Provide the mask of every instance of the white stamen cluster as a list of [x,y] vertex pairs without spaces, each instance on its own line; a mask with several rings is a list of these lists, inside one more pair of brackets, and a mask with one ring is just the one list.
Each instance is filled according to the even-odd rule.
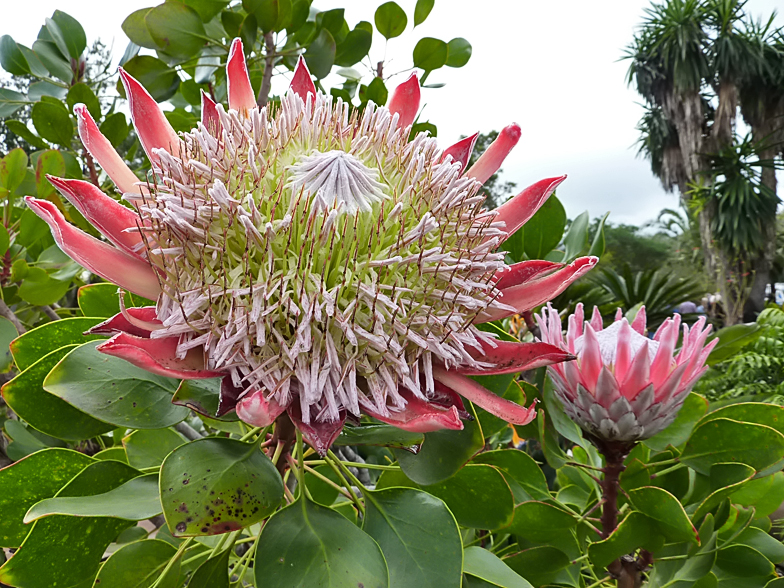
[[321,94],[305,101],[289,92],[273,116],[267,108],[251,110],[246,116],[217,107],[222,127],[216,137],[202,125],[183,136],[178,158],[161,149],[149,195],[130,196],[140,212],[149,258],[159,273],[163,291],[156,311],[163,324],[152,337],[179,337],[178,354],[202,348],[207,369],[230,372],[234,385],[250,391],[260,389],[283,405],[298,399],[304,422],[338,420],[343,409],[358,416],[363,406],[384,415],[403,409],[406,402],[397,389],[403,386],[422,399],[434,393],[432,364],[483,366],[468,353],[490,337],[471,325],[475,317],[487,307],[505,308],[491,279],[504,264],[503,253],[493,252],[504,227],[483,207],[476,180],[460,176],[460,165],[444,158],[433,139],[422,133],[409,143],[407,129],[398,129],[397,116],[371,104],[349,116],[349,105]]

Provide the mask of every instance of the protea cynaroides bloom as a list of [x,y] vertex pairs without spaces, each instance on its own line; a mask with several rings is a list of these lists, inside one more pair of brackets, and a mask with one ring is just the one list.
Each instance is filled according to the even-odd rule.
[[629,446],[636,441],[649,438],[671,424],[693,386],[707,369],[705,361],[718,340],[705,344],[711,328],[702,316],[692,327],[683,324],[682,345],[677,355],[675,351],[680,329],[680,315],[669,318],[659,327],[651,341],[646,336],[646,314],[643,306],[631,324],[618,312],[613,323],[608,328],[603,328],[602,318],[595,306],[591,322],[584,321],[583,304],[578,304],[575,313],[568,318],[568,328],[564,342],[560,316],[550,305],[538,318],[543,341],[565,349],[578,357],[575,361],[549,367],[557,395],[569,416],[585,431],[596,440]]
[[222,377],[221,405],[252,425],[266,426],[286,410],[311,446],[324,453],[349,415],[367,414],[406,430],[462,429],[463,397],[513,423],[528,423],[535,412],[492,394],[467,376],[521,371],[571,358],[564,350],[545,343],[507,343],[477,329],[474,324],[529,310],[552,298],[596,264],[596,257],[581,258],[569,265],[535,261],[507,266],[497,247],[534,214],[564,178],[551,178],[537,183],[495,211],[484,210],[478,189],[497,169],[521,135],[518,125],[510,125],[470,170],[464,170],[477,135],[441,151],[425,133],[407,140],[419,106],[419,82],[414,74],[393,92],[388,109],[368,104],[362,113],[336,98],[317,93],[303,60],[299,60],[290,88],[277,108],[257,108],[240,41],[235,39],[228,59],[228,111],[203,94],[201,125],[178,137],[147,90],[121,69],[137,134],[154,168],[147,182],[139,182],[100,132],[84,106],[75,107],[82,141],[133,208],[126,208],[87,182],[51,178],[52,183],[114,246],[90,237],[67,223],[52,202],[27,198],[28,205],[49,224],[60,247],[84,267],[125,289],[157,301],[154,307],[128,308],[91,331],[114,335],[98,348],[155,373],[176,378]]

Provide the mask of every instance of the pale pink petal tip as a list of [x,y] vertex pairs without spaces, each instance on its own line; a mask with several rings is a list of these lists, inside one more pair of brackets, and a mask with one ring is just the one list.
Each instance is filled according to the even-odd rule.
[[141,188],[136,184],[139,180],[113,147],[111,143],[100,131],[98,126],[90,114],[86,106],[82,103],[74,105],[74,110],[77,120],[78,133],[83,144],[87,150],[111,179],[122,193],[131,192],[139,193]]
[[251,84],[244,54],[242,42],[240,38],[235,38],[232,43],[229,54],[227,65],[227,79],[229,108],[242,112],[246,112],[251,109],[256,107],[256,99]]
[[316,89],[310,73],[307,67],[304,57],[300,56],[298,60],[290,86],[290,90],[296,93],[303,101],[307,102],[308,95],[312,95],[311,100],[315,99],[316,93]]
[[494,174],[499,170],[503,162],[519,140],[521,135],[521,127],[514,123],[502,129],[496,139],[488,148],[471,168],[467,171],[466,176],[475,178],[478,181],[483,184]]
[[150,299],[156,299],[161,291],[157,276],[149,263],[131,256],[108,244],[98,240],[68,223],[54,203],[25,196],[25,202],[33,211],[49,225],[57,245],[72,259],[92,272],[117,285],[131,292]]
[[404,409],[400,411],[390,411],[386,414],[381,414],[366,407],[362,410],[378,420],[404,430],[417,433],[426,433],[444,429],[453,430],[462,430],[464,426],[460,418],[457,406],[443,407],[423,400],[409,393],[402,393],[407,402]]
[[222,373],[204,369],[203,353],[197,349],[190,350],[183,359],[178,358],[176,353],[178,338],[174,337],[153,339],[134,336],[127,333],[120,333],[96,347],[100,352],[123,359],[134,365],[152,373],[161,376],[182,379],[202,379],[220,377]]
[[136,213],[122,205],[104,193],[92,183],[80,180],[58,178],[47,174],[48,181],[79,210],[82,215],[108,239],[127,253],[141,259],[137,246],[141,243],[142,237],[138,230],[140,219]]
[[146,154],[152,162],[158,163],[159,159],[152,150],[162,149],[174,156],[179,155],[179,138],[157,103],[145,88],[120,66],[119,71],[126,93],[133,123]]
[[461,164],[461,170],[465,171],[479,134],[478,132],[461,140],[447,148],[444,152],[444,158],[451,156],[454,162]]
[[273,398],[269,399],[265,398],[262,390],[255,390],[244,397],[236,404],[236,413],[242,421],[256,427],[264,427],[272,424],[275,420],[287,407],[281,405]]
[[418,78],[416,74],[412,73],[409,78],[395,89],[389,102],[388,109],[393,114],[398,114],[399,118],[398,122],[399,126],[404,127],[411,125],[414,121],[420,105],[420,87]]

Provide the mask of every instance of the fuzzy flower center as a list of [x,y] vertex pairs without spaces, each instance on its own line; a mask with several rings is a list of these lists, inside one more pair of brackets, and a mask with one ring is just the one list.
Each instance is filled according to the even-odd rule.
[[[616,357],[618,345],[618,338],[622,323],[625,319],[621,319],[614,322],[606,328],[596,332],[596,337],[598,341],[601,355],[604,365],[609,366],[614,366]],[[649,361],[653,362],[660,342],[651,340],[632,329],[629,329],[630,333],[629,338],[630,354],[632,358],[647,341]],[[583,351],[585,335],[582,335],[575,340],[575,352],[579,355]]]
[[424,399],[434,394],[432,364],[483,366],[468,353],[489,337],[471,325],[475,317],[486,308],[502,307],[492,278],[504,265],[503,254],[492,252],[503,228],[482,205],[478,182],[460,175],[460,166],[444,159],[434,140],[421,133],[410,143],[406,129],[399,129],[388,110],[370,105],[360,114],[322,94],[306,103],[294,93],[285,96],[277,113],[253,109],[245,117],[219,107],[220,132],[202,127],[183,135],[178,158],[162,151],[150,195],[135,197],[147,238],[148,255],[159,274],[163,291],[156,310],[164,325],[153,337],[179,336],[178,353],[184,356],[190,349],[202,349],[207,368],[230,372],[234,385],[249,391],[260,389],[283,406],[298,398],[304,422],[338,420],[345,411],[358,415],[362,406],[384,415],[405,408],[401,387]]

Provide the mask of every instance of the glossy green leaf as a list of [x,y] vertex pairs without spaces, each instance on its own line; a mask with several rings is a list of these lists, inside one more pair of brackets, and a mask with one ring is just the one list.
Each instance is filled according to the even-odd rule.
[[[489,529],[496,529],[508,526],[512,521],[515,511],[514,498],[511,490],[500,470],[490,465],[478,464],[468,464],[447,480],[437,484],[425,486],[424,490],[444,501],[461,526],[470,528]],[[487,496],[493,496],[492,500],[483,500]]]
[[[27,588],[45,588],[74,586],[83,582],[91,581],[97,571],[106,548],[120,532],[131,525],[130,521],[108,518],[53,516],[35,522],[18,551],[0,569],[0,582]],[[58,493],[58,497],[88,496],[109,491],[138,475],[137,471],[118,461],[99,461],[86,467]],[[54,537],[67,538],[67,540],[53,541]]]
[[646,516],[639,512],[631,512],[618,526],[607,539],[591,543],[588,548],[588,553],[592,563],[598,568],[605,568],[614,560],[624,555],[633,553],[641,547],[648,547],[655,543],[659,534],[654,521]]
[[247,444],[236,440],[224,438],[204,438],[179,447],[166,458],[161,467],[160,488],[165,517],[170,530],[177,536],[213,535],[247,527],[265,518],[275,510],[283,498],[283,486],[281,478],[274,465],[254,443]]
[[415,27],[421,24],[426,20],[433,8],[435,0],[417,0],[415,7],[414,14],[414,27]]
[[304,497],[272,516],[266,524],[258,541],[254,569],[257,585],[267,588],[289,588],[293,586],[318,586],[324,588],[341,588],[361,585],[367,588],[386,588],[390,585],[387,565],[378,544],[368,535],[335,511],[317,504]]
[[5,88],[0,88],[0,117],[9,117],[22,107],[29,103],[29,100],[22,94],[16,91]]
[[394,1],[390,1],[381,5],[376,9],[374,19],[377,30],[388,40],[400,36],[407,26],[407,17],[404,10]]
[[674,422],[662,431],[650,438],[644,441],[645,445],[656,451],[663,451],[670,445],[677,447],[686,442],[698,421],[704,416],[708,408],[708,401],[703,397],[695,393],[690,393],[684,402]]
[[524,452],[516,449],[503,449],[481,453],[473,459],[471,463],[481,463],[495,466],[503,473],[513,492],[518,503],[532,500],[546,500],[551,497],[545,476],[541,468],[534,459]]
[[385,105],[388,97],[388,91],[382,79],[378,77],[374,77],[370,84],[365,88],[364,97],[361,92],[360,95],[361,99],[371,101],[378,105]]
[[474,416],[473,420],[463,420],[464,429],[460,431],[443,430],[425,434],[424,440],[419,452],[415,455],[407,451],[399,449],[392,449],[404,473],[416,483],[426,485],[438,483],[452,476],[484,446],[484,438],[472,406],[466,402],[466,409]]
[[605,251],[605,238],[604,229],[605,223],[610,213],[608,212],[601,219],[597,228],[593,241],[587,255],[601,257]]
[[[41,153],[35,162],[35,172],[37,195],[38,198],[51,198],[56,201],[60,196],[54,196],[56,193],[55,189],[46,176],[51,175],[61,177],[65,175],[66,168],[63,154],[59,150],[51,149]],[[50,104],[48,103],[38,103],[41,104]],[[62,105],[57,106],[59,109]]]
[[778,462],[784,454],[784,436],[774,429],[763,425],[739,422],[723,418],[717,418],[697,426],[686,445],[680,459],[698,472],[707,475],[714,464],[728,462],[744,463],[760,471]]
[[692,517],[692,520],[699,522],[706,514],[716,507],[725,499],[745,485],[756,473],[753,467],[740,463],[720,463],[712,466],[710,470],[710,485],[712,492],[702,501]]
[[745,506],[754,506],[757,517],[770,515],[778,509],[782,503],[782,496],[784,496],[784,472],[776,472],[775,474],[751,480],[735,492],[731,497],[732,504],[739,504]]
[[44,389],[93,417],[116,426],[144,429],[154,429],[168,427],[181,421],[189,414],[187,409],[170,403],[179,381],[152,374],[121,359],[97,352],[97,342],[90,342],[74,349],[54,368],[44,381]]
[[101,111],[100,102],[92,90],[87,84],[80,82],[70,87],[67,94],[66,101],[71,112],[75,105],[81,103],[85,105],[92,116],[97,120],[101,118]]
[[[161,60],[149,55],[137,55],[124,64],[124,69],[144,86],[156,101],[160,102],[170,99],[176,92],[181,81],[174,69]],[[182,6],[175,2],[168,2],[160,6]],[[124,96],[124,89],[121,94]]]
[[720,418],[728,419],[744,423],[751,423],[763,425],[775,429],[780,433],[784,434],[784,407],[772,404],[757,402],[748,402],[744,403],[731,404],[710,412],[698,423],[701,425]]
[[0,186],[5,188],[12,193],[21,185],[27,172],[28,157],[24,150],[20,148],[15,148],[7,153],[0,161]]
[[114,147],[118,147],[125,139],[128,135],[130,130],[127,120],[124,114],[120,112],[115,112],[104,119],[99,128],[101,132],[111,143]]
[[17,367],[21,370],[25,370],[41,358],[51,352],[67,345],[81,344],[88,340],[94,340],[100,338],[94,335],[86,337],[83,333],[100,322],[101,319],[76,317],[46,323],[27,332],[15,339],[10,345],[10,349]]
[[451,40],[447,43],[448,53],[445,65],[449,67],[458,68],[465,66],[470,59],[472,52],[472,46],[466,39],[459,37]]
[[389,567],[389,586],[393,588],[406,588],[410,586],[437,588],[442,586],[459,584],[462,560],[462,546],[459,532],[455,519],[442,501],[421,490],[407,488],[391,488],[367,493],[366,514],[362,529],[378,543]]
[[[79,307],[83,314],[88,317],[94,317],[109,318],[120,312],[118,287],[114,284],[104,282],[102,283],[89,284],[79,288],[77,296]],[[125,291],[124,300],[126,307],[137,306],[153,306],[155,302]]]
[[764,331],[758,323],[751,323],[749,324],[738,324],[723,328],[717,331],[715,335],[709,339],[712,340],[718,338],[719,342],[713,349],[707,358],[706,363],[712,366],[731,357],[736,354],[747,345],[751,343],[761,336]]
[[509,567],[535,586],[542,586],[551,583],[562,569],[569,565],[571,558],[562,551],[552,546],[538,546],[523,550],[502,559]]
[[230,0],[184,0],[184,3],[192,8],[197,12],[204,23],[207,23],[220,13],[230,2]]
[[336,49],[336,43],[331,33],[327,29],[322,29],[314,41],[308,47],[304,55],[309,70],[316,78],[321,79],[327,76],[330,72],[335,61]]
[[577,524],[577,520],[575,516],[561,507],[556,507],[549,503],[534,501],[529,501],[518,505],[515,509],[513,522],[509,530],[512,533],[533,541],[545,542],[559,535],[565,530],[574,528]]
[[32,49],[36,55],[46,68],[53,76],[62,81],[69,84],[73,81],[74,75],[70,62],[62,55],[54,42],[40,39],[33,43]]
[[372,42],[372,33],[357,27],[349,33],[343,41],[336,47],[335,65],[348,67],[361,61],[369,52]]
[[543,259],[545,255],[559,244],[566,224],[566,212],[560,201],[553,194],[523,227],[523,232],[525,252],[530,259]]
[[477,546],[465,548],[464,557],[464,572],[469,575],[481,579],[491,585],[501,588],[532,588],[530,583],[515,572],[492,552]]
[[[67,52],[66,58],[79,59],[87,45],[86,34],[80,23],[73,17],[57,9],[53,15],[51,20],[56,23],[66,48]],[[51,25],[47,24],[48,29]]]
[[177,58],[186,59],[195,56],[205,44],[206,33],[201,17],[193,8],[178,2],[165,2],[146,13],[144,19],[151,37],[158,47],[167,54]]
[[7,373],[11,368],[13,364],[13,359],[10,350],[10,343],[19,336],[15,326],[7,319],[3,318],[0,318],[0,373]]
[[75,441],[87,439],[112,430],[113,426],[95,419],[75,408],[58,397],[47,392],[42,387],[44,379],[59,361],[77,346],[66,346],[47,354],[3,386],[2,395],[5,401],[17,415],[37,430],[60,439]]
[[134,467],[140,469],[159,466],[167,455],[186,442],[182,436],[171,428],[163,429],[137,430],[124,438],[122,442],[128,457],[129,464]]
[[[13,133],[28,143],[35,148],[44,150],[48,148],[48,144],[42,140],[29,129],[26,124],[18,120],[12,119],[8,119],[4,121],[7,128]],[[20,184],[24,177],[23,175]]]
[[226,549],[221,553],[204,561],[194,573],[191,578],[188,584],[188,588],[229,588],[229,558],[232,553],[232,549]]
[[13,75],[20,76],[30,74],[31,70],[27,60],[13,38],[9,35],[3,35],[0,39],[0,65],[9,73]]
[[659,531],[669,539],[673,541],[687,541],[695,543],[699,542],[696,528],[692,524],[679,501],[673,495],[661,488],[649,486],[635,489],[629,492],[629,496],[634,507],[647,516],[655,521]]
[[719,550],[715,565],[731,575],[743,578],[757,577],[764,578],[772,578],[774,573],[774,566],[767,558],[754,548],[747,545],[735,544]]
[[750,546],[766,557],[773,564],[781,563],[784,559],[784,544],[779,540],[762,530],[754,527],[749,527],[742,532],[734,541],[736,543]]
[[95,459],[101,460],[105,460],[110,459],[122,462],[128,464],[128,459],[126,451],[123,447],[110,447],[100,451],[94,455]]
[[669,559],[657,562],[649,576],[650,586],[666,586],[670,588],[693,588],[696,582],[704,577],[713,568],[716,557],[716,544],[717,536],[714,532],[714,521],[712,515],[708,515],[698,531],[703,543],[698,547],[684,543],[678,543],[667,545],[655,553],[657,557]]
[[0,547],[18,548],[32,527],[23,523],[24,515],[30,507],[41,500],[53,496],[70,480],[95,460],[83,454],[69,449],[57,448],[49,448],[30,455],[8,467],[0,469],[0,511],[3,515],[0,519]]
[[153,8],[143,8],[135,11],[125,18],[122,24],[122,28],[125,33],[132,42],[142,47],[150,49],[156,49],[157,45],[150,33],[145,20],[147,14]]
[[28,523],[51,515],[66,515],[78,517],[111,517],[139,521],[148,519],[162,513],[158,490],[158,473],[152,473],[134,478],[107,492],[98,494],[68,497],[61,496],[45,499],[32,506],[24,517],[24,522]]
[[[149,588],[153,585],[177,551],[175,547],[164,541],[156,539],[147,539],[123,546],[109,557],[101,567],[94,584],[95,588]],[[164,580],[156,584],[156,588],[174,588],[179,585],[180,562],[177,561]]]
[[59,144],[64,147],[70,147],[73,136],[73,127],[70,116],[64,106],[54,104],[50,102],[37,102],[33,107],[31,115],[34,127],[40,136],[50,142]]
[[339,446],[346,445],[352,446],[359,445],[375,445],[391,447],[408,448],[421,446],[424,439],[424,434],[405,431],[391,425],[381,424],[364,424],[358,427],[345,426],[336,440],[334,444]]
[[424,37],[416,45],[413,52],[413,58],[414,66],[422,69],[428,72],[442,67],[446,64],[448,56],[448,47],[447,43],[439,39],[428,37]]
[[564,250],[563,262],[570,262],[588,250],[588,231],[590,220],[589,213],[585,211],[573,220],[569,229],[564,237]]
[[53,279],[45,271],[40,268],[30,268],[17,292],[21,299],[31,304],[41,306],[51,304],[59,300],[63,297],[70,287],[70,282]]

